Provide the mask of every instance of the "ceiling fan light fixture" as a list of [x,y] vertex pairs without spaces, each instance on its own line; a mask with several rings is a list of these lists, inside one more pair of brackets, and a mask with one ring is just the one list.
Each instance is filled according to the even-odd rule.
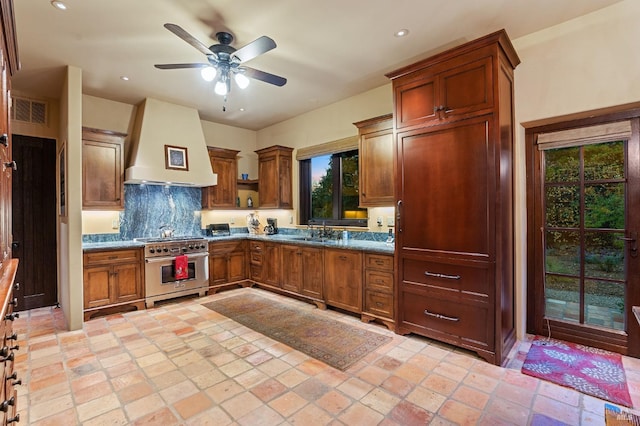
[[208,67],[202,68],[201,73],[202,78],[206,81],[209,82],[213,81],[215,79],[217,72],[216,68],[212,67]]
[[214,92],[219,95],[223,96],[227,95],[228,91],[227,85],[225,81],[221,80],[217,81],[214,88]]
[[59,10],[66,10],[67,8],[66,4],[63,2],[59,0],[52,0],[51,3],[52,6]]
[[235,76],[235,81],[237,85],[238,85],[240,89],[244,89],[249,86],[250,80],[244,74],[240,73],[236,73]]

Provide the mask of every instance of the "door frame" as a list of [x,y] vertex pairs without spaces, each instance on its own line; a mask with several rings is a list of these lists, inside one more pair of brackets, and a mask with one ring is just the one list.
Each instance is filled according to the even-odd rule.
[[[626,332],[602,329],[581,324],[573,324],[544,317],[545,302],[544,285],[544,256],[535,255],[544,251],[541,227],[544,223],[542,184],[542,152],[538,151],[536,143],[538,134],[542,133],[595,125],[615,121],[630,120],[632,129],[632,134],[627,144],[627,187],[626,210],[630,212],[640,212],[640,102],[628,104],[524,123],[525,132],[527,203],[527,333],[547,336],[617,352],[640,358],[640,326],[631,309],[632,304],[640,305],[640,257],[634,258],[626,255],[628,270],[627,269]],[[640,231],[640,215],[633,216],[627,213],[625,226],[627,230]]]

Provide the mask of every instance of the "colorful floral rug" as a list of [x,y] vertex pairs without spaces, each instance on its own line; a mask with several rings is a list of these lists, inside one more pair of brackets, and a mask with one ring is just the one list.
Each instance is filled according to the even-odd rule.
[[552,382],[611,402],[629,407],[633,406],[629,393],[622,361],[621,355],[607,351],[562,341],[536,336],[529,351],[522,367],[522,373]]
[[345,370],[354,363],[378,347],[390,342],[393,338],[328,318],[325,318],[314,309],[300,308],[282,303],[251,293],[244,293],[204,304],[204,306],[221,314],[262,334],[289,346],[340,370]]

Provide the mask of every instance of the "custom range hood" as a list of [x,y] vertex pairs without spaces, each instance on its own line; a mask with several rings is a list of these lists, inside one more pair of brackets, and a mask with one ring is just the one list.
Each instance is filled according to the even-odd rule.
[[198,112],[194,109],[148,98],[138,105],[132,137],[132,147],[129,166],[125,169],[125,183],[203,187],[217,185],[217,175],[212,172],[206,145]]

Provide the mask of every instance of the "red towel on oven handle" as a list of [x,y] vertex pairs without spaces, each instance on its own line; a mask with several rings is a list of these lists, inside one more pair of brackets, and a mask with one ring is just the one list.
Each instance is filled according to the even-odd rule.
[[174,258],[174,278],[177,280],[187,279],[189,277],[188,270],[188,256],[184,255],[179,255]]

